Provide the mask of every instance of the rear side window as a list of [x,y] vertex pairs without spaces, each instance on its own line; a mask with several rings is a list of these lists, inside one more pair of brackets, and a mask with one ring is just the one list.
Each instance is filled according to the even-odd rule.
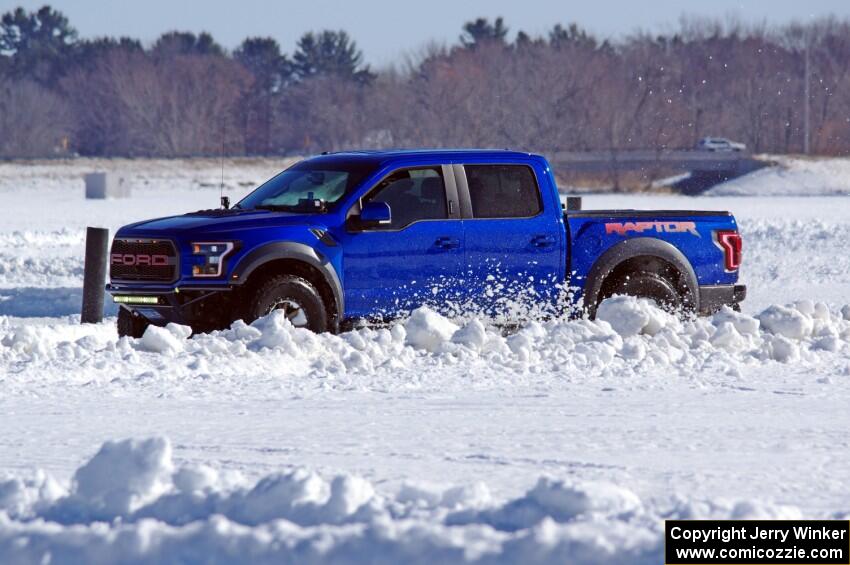
[[518,218],[531,217],[539,214],[542,209],[538,187],[532,170],[526,165],[465,165],[474,218]]

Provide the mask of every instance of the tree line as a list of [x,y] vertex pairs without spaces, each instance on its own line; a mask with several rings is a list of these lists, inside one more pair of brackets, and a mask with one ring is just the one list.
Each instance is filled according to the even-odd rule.
[[202,155],[283,155],[357,148],[437,146],[507,147],[545,152],[646,148],[691,148],[703,136],[723,136],[744,142],[756,152],[839,154],[850,153],[850,22],[829,17],[811,23],[770,26],[700,19],[683,20],[674,32],[659,34],[639,32],[615,41],[600,39],[575,24],[554,26],[544,37],[520,31],[511,37],[504,20],[480,18],[465,24],[455,45],[431,45],[392,68],[373,70],[346,31],[326,30],[305,33],[289,54],[271,37],[251,37],[229,52],[207,33],[167,32],[147,47],[133,37],[81,39],[64,14],[47,6],[30,13],[19,7],[0,17],[0,157],[47,157],[61,155],[176,157]]

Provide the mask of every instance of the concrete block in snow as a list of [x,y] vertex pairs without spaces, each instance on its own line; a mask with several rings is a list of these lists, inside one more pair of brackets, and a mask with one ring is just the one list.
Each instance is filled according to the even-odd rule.
[[85,175],[85,183],[86,187],[85,194],[87,199],[126,198],[130,197],[130,189],[129,184],[125,182],[124,178],[113,173],[101,172],[96,172]]

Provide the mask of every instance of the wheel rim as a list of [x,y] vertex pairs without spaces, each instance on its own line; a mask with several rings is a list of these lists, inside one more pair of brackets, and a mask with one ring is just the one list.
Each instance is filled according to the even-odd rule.
[[305,328],[309,326],[309,321],[306,312],[301,304],[294,300],[290,299],[286,299],[277,302],[270,308],[269,313],[270,313],[276,310],[282,310],[287,320],[296,328]]
[[638,297],[653,300],[658,307],[669,312],[677,311],[680,307],[680,297],[673,289],[669,288],[664,284],[654,280],[651,288],[638,290],[634,295]]
[[621,294],[653,300],[657,306],[670,312],[674,312],[680,309],[682,305],[682,299],[678,292],[668,283],[662,279],[654,278],[632,278],[613,293],[609,293],[605,298],[614,294]]

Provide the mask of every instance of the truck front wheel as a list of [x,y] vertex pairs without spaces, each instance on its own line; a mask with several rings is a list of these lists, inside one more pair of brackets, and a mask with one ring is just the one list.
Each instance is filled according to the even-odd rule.
[[328,314],[320,294],[310,282],[300,277],[292,275],[279,275],[270,278],[260,284],[250,301],[247,314],[246,321],[251,322],[276,310],[282,310],[287,318],[295,327],[308,329],[316,333],[321,333],[328,330]]

